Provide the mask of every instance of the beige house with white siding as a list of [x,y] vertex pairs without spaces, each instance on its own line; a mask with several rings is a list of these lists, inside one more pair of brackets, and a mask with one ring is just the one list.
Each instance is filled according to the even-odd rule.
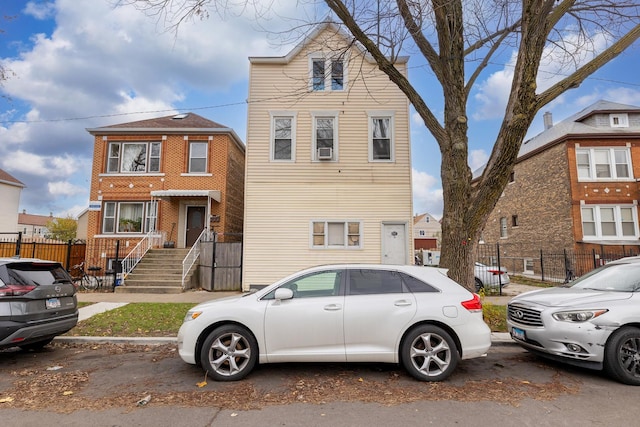
[[[243,289],[258,285],[266,285],[288,274],[313,265],[350,262],[404,264],[412,262],[413,254],[409,106],[408,100],[355,42],[334,23],[324,23],[284,57],[251,57],[248,105],[247,147],[246,156]],[[395,66],[406,75],[408,58],[400,57]]]

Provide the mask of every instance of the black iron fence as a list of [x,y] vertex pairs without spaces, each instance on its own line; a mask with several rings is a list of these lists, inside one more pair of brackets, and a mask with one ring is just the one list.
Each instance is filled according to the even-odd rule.
[[556,283],[566,283],[607,263],[624,257],[638,255],[638,249],[633,247],[622,250],[607,250],[604,246],[600,248],[582,252],[570,250],[552,251],[542,249],[525,251],[509,245],[484,245],[479,245],[476,260],[484,264],[494,266],[506,268],[510,275],[521,275],[531,277],[542,281]]
[[112,291],[117,283],[121,272],[121,261],[131,248],[127,247],[117,239],[94,239],[88,244],[82,241],[71,241],[66,242],[53,240],[35,239],[24,237],[21,232],[0,233],[0,257],[36,258],[60,262],[66,269],[74,274],[80,273],[74,267],[84,262],[84,268],[87,273],[96,276],[99,280],[99,290]]

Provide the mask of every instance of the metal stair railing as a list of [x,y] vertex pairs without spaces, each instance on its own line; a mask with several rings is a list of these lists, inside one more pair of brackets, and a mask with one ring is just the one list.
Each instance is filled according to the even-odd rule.
[[123,281],[127,276],[135,267],[148,251],[150,249],[155,246],[161,247],[163,238],[162,234],[155,231],[149,231],[144,237],[129,253],[122,261],[122,267]]
[[185,280],[190,271],[192,267],[200,256],[201,248],[200,244],[203,237],[209,233],[208,229],[204,229],[199,236],[184,259],[182,265],[183,265],[182,278],[182,289],[185,290]]

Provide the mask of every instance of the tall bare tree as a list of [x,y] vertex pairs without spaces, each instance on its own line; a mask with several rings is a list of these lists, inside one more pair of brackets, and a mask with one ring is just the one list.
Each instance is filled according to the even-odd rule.
[[[588,77],[633,44],[640,36],[640,3],[636,0],[319,0],[315,3],[325,3],[351,35],[373,56],[379,67],[403,91],[438,143],[442,155],[441,172],[444,202],[441,265],[450,268],[449,276],[473,290],[473,257],[482,229],[509,179],[522,142],[535,116],[540,109],[569,89],[577,87]],[[473,182],[468,162],[468,101],[473,89],[496,57],[512,51],[516,53],[511,88],[502,123],[482,176]],[[175,24],[194,17],[208,17],[210,12],[218,13],[229,6],[229,0],[121,0],[121,3],[134,4]],[[426,60],[430,74],[435,75],[441,87],[441,99],[430,107],[429,102],[436,94],[423,94],[394,67],[393,59],[406,46],[414,46]],[[562,53],[563,77],[548,88],[538,90],[538,75],[541,63],[550,50]],[[265,8],[266,0],[239,0],[235,3]],[[444,116],[440,120],[434,112],[434,106],[444,104]],[[414,72],[412,79],[416,83],[422,77]],[[601,48],[596,40],[606,40]]]

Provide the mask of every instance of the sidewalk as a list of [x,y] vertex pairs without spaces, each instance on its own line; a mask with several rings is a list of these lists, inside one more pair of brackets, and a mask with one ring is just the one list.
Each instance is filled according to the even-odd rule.
[[[144,302],[159,303],[198,303],[240,294],[237,292],[212,292],[200,290],[196,291],[188,291],[178,294],[140,294],[83,292],[76,294],[79,302],[92,302],[93,304],[79,309],[79,321],[85,320],[96,314],[121,307],[129,303],[140,303]],[[177,344],[177,337],[74,337],[60,336],[55,338],[58,342],[93,343],[126,343],[142,345]],[[497,296],[485,296],[485,302],[497,305],[506,305],[512,297],[521,293],[540,288],[512,283],[503,289],[503,295]],[[508,333],[492,333],[492,345],[504,345],[513,343]]]

